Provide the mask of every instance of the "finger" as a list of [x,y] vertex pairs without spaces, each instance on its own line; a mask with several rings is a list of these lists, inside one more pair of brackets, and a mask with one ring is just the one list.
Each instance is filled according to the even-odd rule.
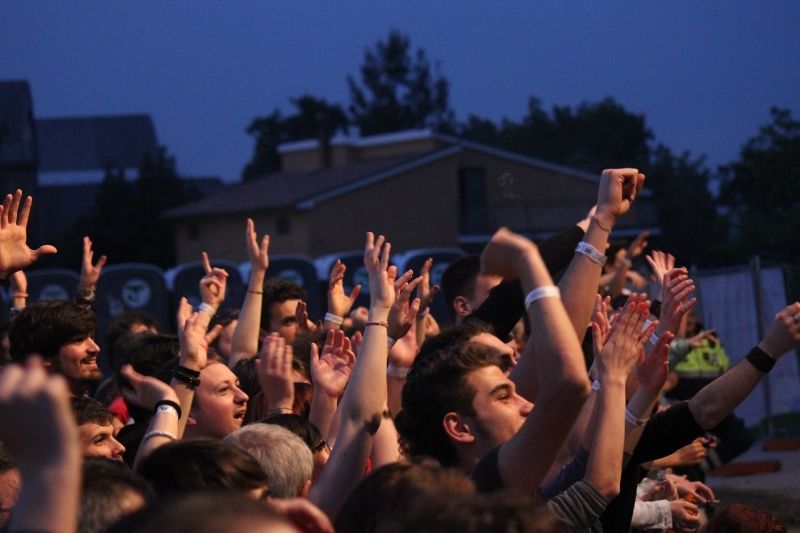
[[210,274],[212,271],[210,260],[208,255],[204,250],[201,254],[203,267],[206,273],[206,274]]
[[335,331],[331,329],[329,329],[326,336],[325,343],[326,346],[331,347],[333,346],[335,338]]
[[5,227],[8,223],[10,208],[13,197],[11,194],[7,194],[4,199],[3,205],[3,209],[2,226]]
[[21,189],[17,189],[12,199],[9,210],[8,217],[9,224],[16,224],[22,193]]
[[354,287],[353,288],[348,298],[350,299],[351,305],[355,302],[360,294],[362,289],[362,286],[363,285],[359,284]]
[[259,250],[260,255],[268,257],[268,253],[270,240],[270,236],[266,234],[262,237],[262,238]]
[[291,344],[286,344],[283,351],[282,372],[281,372],[283,376],[291,376],[292,371],[293,353],[293,349]]
[[106,255],[102,255],[98,260],[96,265],[95,266],[96,269],[102,269],[105,265],[107,261],[107,257]]
[[49,255],[56,254],[57,250],[55,246],[49,245],[44,245],[32,251],[32,256],[33,254],[34,259],[37,259],[43,255]]
[[399,291],[403,289],[405,284],[410,280],[413,275],[413,270],[408,270],[401,276],[395,280],[394,285],[396,291]]
[[32,197],[28,196],[25,201],[23,205],[22,210],[19,215],[18,220],[18,225],[24,228],[27,227],[30,212],[32,204]]
[[216,324],[211,328],[205,336],[205,340],[209,345],[216,341],[216,340],[220,335],[224,328],[221,324]]
[[391,249],[391,243],[387,242],[382,247],[381,259],[380,263],[381,265],[381,269],[385,271],[388,268]]

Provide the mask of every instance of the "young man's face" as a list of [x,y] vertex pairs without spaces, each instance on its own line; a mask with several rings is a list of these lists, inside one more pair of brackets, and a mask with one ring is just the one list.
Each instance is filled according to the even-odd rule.
[[57,355],[58,361],[58,370],[67,378],[72,381],[89,382],[95,382],[102,379],[102,374],[97,362],[97,357],[100,351],[99,347],[91,337],[87,336],[85,339],[67,344],[61,347]]
[[533,407],[532,403],[526,400],[516,393],[514,383],[510,381],[503,371],[496,366],[490,365],[471,371],[467,378],[467,382],[475,393],[472,404],[475,415],[463,415],[472,425],[476,446],[487,451],[507,441],[519,431]]
[[248,397],[239,387],[238,379],[224,364],[212,363],[205,367],[200,374],[200,383],[195,392],[194,404],[191,411],[191,415],[195,422],[193,432],[198,435],[216,438],[222,438],[233,431],[240,428],[245,414]]
[[299,299],[291,299],[280,303],[272,303],[269,307],[269,333],[276,332],[289,344],[293,342],[299,333],[300,328],[295,315]]
[[116,440],[113,434],[113,424],[102,425],[92,422],[86,422],[78,427],[81,450],[83,457],[97,457],[120,461],[122,461],[125,448],[120,442]]

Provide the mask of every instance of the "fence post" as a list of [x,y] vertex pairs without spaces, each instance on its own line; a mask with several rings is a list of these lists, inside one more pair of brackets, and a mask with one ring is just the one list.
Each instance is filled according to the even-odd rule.
[[[751,258],[750,263],[750,269],[753,286],[754,300],[757,319],[757,332],[759,340],[763,338],[765,334],[765,318],[764,301],[761,280],[761,265],[760,256],[756,255]],[[766,435],[770,437],[774,436],[774,431],[772,414],[771,393],[769,376],[767,373],[762,380],[766,415]]]

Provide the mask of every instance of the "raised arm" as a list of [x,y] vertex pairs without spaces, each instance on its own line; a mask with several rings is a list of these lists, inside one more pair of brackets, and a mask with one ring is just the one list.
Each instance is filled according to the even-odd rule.
[[537,405],[517,433],[500,447],[498,458],[499,472],[505,486],[526,494],[532,494],[539,485],[556,456],[589,393],[589,385],[580,345],[548,272],[534,243],[505,229],[500,229],[492,238],[481,256],[482,273],[500,275],[506,278],[518,277],[527,296],[531,338],[522,359],[535,362],[535,369],[529,365],[520,372],[518,364],[514,370],[520,380],[532,377],[534,369],[540,380]]
[[620,217],[629,211],[633,202],[644,184],[645,176],[636,169],[605,169],[601,176],[599,188],[596,213],[591,218],[584,239],[578,246],[566,272],[559,284],[561,291],[563,303],[577,335],[582,338],[588,326],[592,312],[603,266],[606,260],[605,252],[610,232]]
[[14,365],[7,365],[0,374],[0,438],[17,462],[22,480],[22,487],[7,526],[7,531],[45,531],[59,533],[73,533],[77,527],[81,477],[81,462],[78,432],[69,403],[69,391],[65,380],[59,376],[48,376],[42,367],[24,368]]
[[779,358],[800,344],[800,302],[794,302],[777,313],[765,338],[745,357],[739,363],[699,391],[689,402],[689,409],[699,426],[706,430],[714,428],[744,400],[756,386],[764,375],[769,372]]
[[91,303],[94,301],[96,288],[101,272],[107,261],[107,256],[101,255],[95,264],[93,264],[93,244],[91,240],[88,236],[83,236],[83,249],[80,276],[78,290],[78,298],[86,302]]
[[7,194],[0,210],[0,278],[7,279],[10,274],[18,270],[25,269],[37,260],[43,255],[54,254],[58,251],[51,245],[44,245],[36,249],[31,249],[27,243],[27,227],[33,198],[29,196],[22,203],[22,191],[18,189],[14,194]]
[[259,244],[253,220],[248,217],[246,226],[245,241],[251,268],[247,291],[232,338],[232,349],[228,367],[233,368],[240,359],[252,357],[258,352],[258,342],[260,330],[261,311],[263,296],[263,286],[269,264],[269,235],[263,235]]
[[388,355],[387,344],[387,322],[389,310],[395,299],[394,288],[387,274],[389,264],[390,246],[382,236],[375,238],[372,233],[367,233],[364,257],[364,262],[369,275],[370,303],[369,315],[362,345],[346,390],[339,407],[340,415],[340,426],[336,443],[331,456],[317,483],[312,486],[309,498],[331,517],[335,517],[344,501],[361,478],[373,441],[373,437],[381,424],[387,392],[385,375]]

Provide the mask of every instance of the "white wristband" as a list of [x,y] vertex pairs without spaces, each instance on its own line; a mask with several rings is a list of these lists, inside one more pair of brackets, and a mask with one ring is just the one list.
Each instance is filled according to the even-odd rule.
[[342,324],[344,319],[341,317],[337,315],[333,314],[327,311],[324,317],[324,321],[332,323],[337,325],[341,325]]
[[170,412],[174,414],[176,418],[180,418],[178,411],[173,406],[166,404],[159,404],[156,409],[157,414],[158,413],[165,412]]
[[399,367],[395,366],[390,362],[387,368],[387,376],[398,379],[405,379],[410,371],[410,367]]
[[208,315],[212,317],[214,316],[216,311],[215,310],[211,305],[205,302],[204,302],[199,305],[198,310],[200,312],[204,312],[208,314]]
[[560,291],[558,287],[550,285],[551,286],[544,286],[534,289],[528,293],[524,300],[525,310],[533,303],[538,300],[545,298],[560,298]]
[[595,263],[602,266],[606,263],[607,257],[596,249],[594,246],[584,241],[578,243],[574,251],[581,254],[585,256],[590,260]]
[[648,422],[649,418],[642,419],[635,416],[626,407],[625,412],[625,420],[630,423],[638,427],[644,426]]

